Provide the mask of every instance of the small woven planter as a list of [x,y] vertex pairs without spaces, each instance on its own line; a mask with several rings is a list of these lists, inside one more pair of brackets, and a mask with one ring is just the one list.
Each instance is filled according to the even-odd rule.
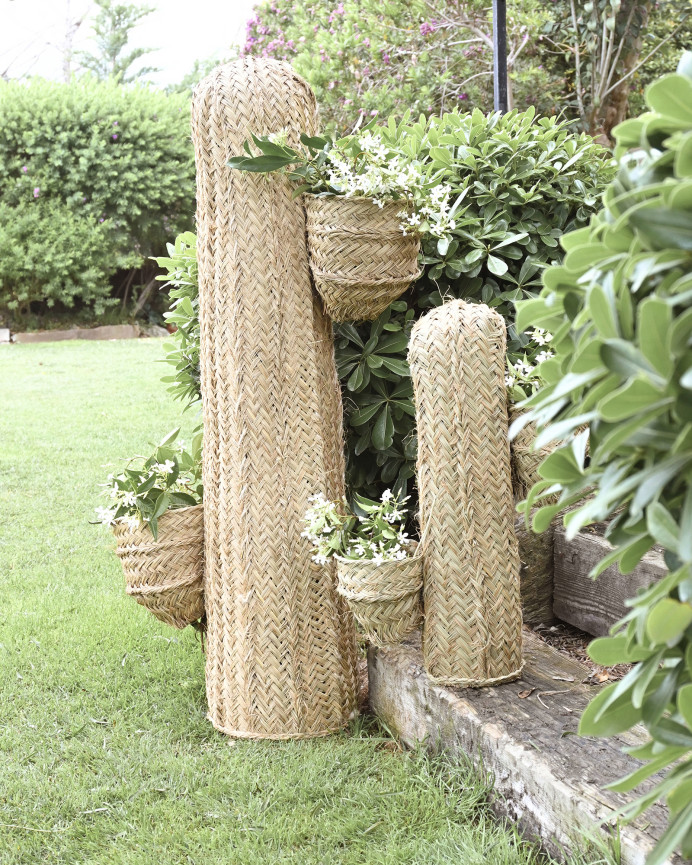
[[203,590],[203,505],[168,511],[160,519],[158,525],[158,537],[155,541],[147,525],[132,529],[122,523],[116,523],[113,529],[118,544],[116,552],[121,561],[126,581],[126,593],[148,609],[157,619],[177,628],[182,628],[200,619],[205,612]]
[[400,212],[407,207],[403,201],[388,202],[381,208],[370,199],[362,197],[321,196],[305,195],[309,260],[315,286],[323,300],[326,312],[337,322],[375,319],[417,279],[421,272],[418,266],[419,238],[414,235],[402,235]]
[[420,554],[404,559],[376,564],[371,560],[337,560],[338,592],[344,597],[356,620],[362,628],[368,641],[379,647],[398,642],[422,621],[421,591],[423,583],[423,558]]

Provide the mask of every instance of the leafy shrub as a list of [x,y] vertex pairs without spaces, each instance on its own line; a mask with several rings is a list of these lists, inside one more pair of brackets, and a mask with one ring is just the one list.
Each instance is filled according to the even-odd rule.
[[[407,109],[415,115],[445,112],[455,107],[492,109],[492,23],[490,9],[486,0],[431,2],[424,0],[393,0],[384,4],[375,0],[347,0],[334,4],[320,4],[307,0],[267,0],[257,4],[255,15],[248,24],[244,53],[288,60],[313,88],[326,126],[344,133],[363,116],[402,116]],[[507,18],[511,81],[517,106],[537,105],[545,114],[555,111],[558,104],[557,93],[539,55],[537,36],[551,22],[552,10],[538,0],[525,0],[520,4],[509,4]]]
[[4,308],[21,318],[33,301],[43,301],[50,308],[57,302],[70,308],[77,302],[91,305],[99,315],[109,303],[110,288],[109,279],[115,269],[111,255],[111,244],[106,223],[101,224],[83,216],[59,201],[45,202],[37,200],[11,207],[0,201],[0,309]]
[[[35,204],[56,206],[41,210],[46,220],[50,212],[63,214],[68,208],[74,216],[69,225],[86,224],[104,227],[110,246],[101,250],[100,273],[112,274],[116,269],[140,267],[147,256],[163,251],[166,237],[190,227],[194,205],[194,169],[186,99],[178,96],[171,97],[143,86],[122,86],[113,81],[98,82],[86,76],[69,84],[33,79],[29,82],[0,82],[0,202],[7,210],[9,222]],[[43,247],[44,271],[51,272],[51,261],[61,255],[60,245]],[[55,237],[62,226],[60,222],[51,232]],[[40,233],[31,242],[40,244]],[[55,271],[62,266],[56,260]]]
[[174,366],[176,372],[161,379],[169,385],[169,390],[174,397],[191,405],[200,400],[200,348],[198,271],[196,253],[196,235],[190,231],[177,236],[174,244],[166,244],[170,257],[154,258],[159,267],[166,270],[165,274],[157,275],[156,280],[165,281],[165,287],[169,287],[170,308],[164,315],[166,322],[176,327],[171,343],[166,344],[166,362]]
[[508,351],[512,363],[532,358],[541,348],[514,327],[514,301],[529,296],[539,287],[542,268],[563,258],[558,242],[563,232],[585,225],[597,204],[599,192],[613,173],[605,152],[587,136],[571,134],[567,125],[552,118],[536,119],[533,111],[485,115],[476,109],[470,114],[453,113],[382,131],[383,136],[398,138],[397,146],[409,157],[418,159],[439,173],[439,183],[450,186],[450,201],[462,198],[456,210],[451,238],[424,234],[422,243],[424,275],[402,301],[395,302],[376,322],[358,325],[350,324],[336,326],[336,354],[340,377],[345,387],[345,407],[347,422],[348,479],[350,487],[375,498],[386,486],[403,495],[415,471],[416,446],[412,388],[406,358],[410,327],[422,313],[452,297],[484,302],[500,311],[508,323]]
[[582,526],[611,518],[606,535],[615,548],[594,570],[593,577],[616,561],[622,573],[630,573],[654,543],[663,545],[670,574],[629,602],[632,611],[614,628],[614,636],[594,641],[589,652],[598,663],[639,662],[622,681],[607,688],[587,707],[579,729],[585,735],[614,735],[643,722],[651,742],[631,752],[647,765],[612,787],[627,791],[655,772],[668,768],[668,775],[629,811],[635,815],[663,795],[671,810],[671,823],[648,864],[659,865],[680,844],[686,857],[692,853],[692,55],[684,54],[677,74],[666,75],[646,89],[650,111],[615,128],[622,170],[604,195],[604,207],[585,228],[563,237],[564,265],[546,270],[541,296],[519,305],[518,325],[539,324],[554,332],[552,347],[557,355],[540,367],[547,384],[527,402],[540,431],[536,446],[551,440],[565,440],[540,466],[541,481],[532,489],[525,505],[527,512],[543,497],[561,491],[558,505],[539,508],[533,524],[540,531],[563,507],[573,508],[564,520],[571,538]]

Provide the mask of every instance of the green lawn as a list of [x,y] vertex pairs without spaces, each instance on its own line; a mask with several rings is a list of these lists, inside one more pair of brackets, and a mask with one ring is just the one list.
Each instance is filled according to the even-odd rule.
[[109,531],[89,524],[108,462],[136,453],[181,423],[187,436],[197,417],[182,414],[160,383],[162,347],[158,340],[94,343],[82,342],[0,347],[0,864],[66,863],[238,865],[266,863],[381,865],[443,863],[458,865],[527,865],[541,861],[534,849],[492,820],[486,803],[488,789],[466,769],[391,750],[372,722],[358,722],[346,733],[323,740],[282,744],[234,742],[215,732],[205,717],[203,656],[193,630],[177,632],[156,621],[124,595],[121,572]]

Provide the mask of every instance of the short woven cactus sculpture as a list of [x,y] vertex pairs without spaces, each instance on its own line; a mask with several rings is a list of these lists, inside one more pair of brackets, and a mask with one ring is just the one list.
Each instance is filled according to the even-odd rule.
[[505,326],[502,317],[485,306],[452,301],[425,315],[413,328],[408,354],[414,386],[418,431],[418,475],[421,525],[429,525],[424,556],[424,615],[423,648],[426,670],[434,681],[461,686],[491,685],[517,678],[521,672],[521,612],[519,586],[519,561],[515,534],[504,376],[505,358]]

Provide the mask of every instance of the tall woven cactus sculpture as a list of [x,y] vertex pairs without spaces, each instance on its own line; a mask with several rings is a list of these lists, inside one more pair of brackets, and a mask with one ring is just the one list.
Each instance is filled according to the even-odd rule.
[[408,354],[414,387],[418,433],[418,475],[421,525],[428,527],[424,556],[424,614],[423,649],[426,671],[435,682],[459,686],[491,685],[519,677],[521,670],[521,611],[519,589],[519,561],[515,534],[504,376],[505,358],[505,326],[502,317],[485,306],[452,301],[425,315],[413,328]]
[[292,198],[288,180],[278,175],[261,176],[229,170],[227,159],[242,152],[244,139],[285,129],[296,148],[300,131],[317,134],[317,114],[313,93],[286,63],[247,58],[217,69],[198,86],[193,99],[192,114],[197,173],[197,215],[200,286],[201,373],[204,426],[203,474],[205,490],[205,599],[207,618],[207,692],[210,720],[219,731],[235,737],[281,739],[321,736],[342,727],[354,711],[356,694],[354,625],[337,591],[334,567],[314,564],[309,543],[301,537],[309,496],[319,491],[336,500],[343,494],[341,407],[330,326],[311,290],[302,204]]

